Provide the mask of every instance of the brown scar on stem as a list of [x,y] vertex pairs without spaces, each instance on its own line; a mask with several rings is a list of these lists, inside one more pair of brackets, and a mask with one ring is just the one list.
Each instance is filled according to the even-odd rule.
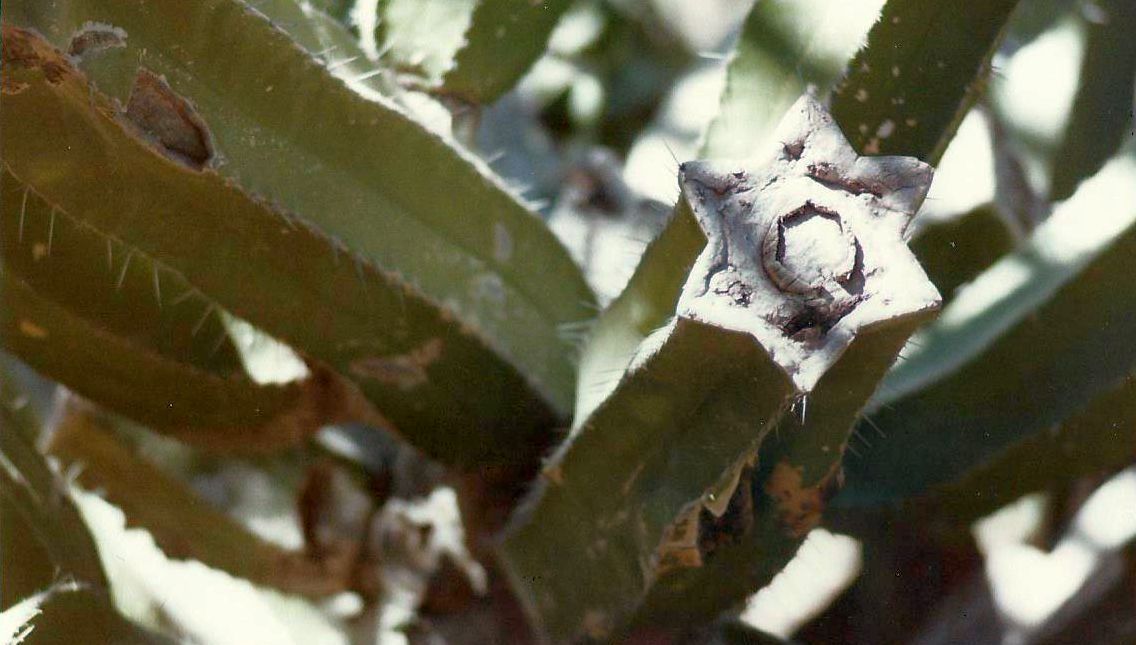
[[402,390],[409,390],[426,383],[428,379],[427,368],[441,357],[444,342],[438,338],[433,338],[404,354],[382,357],[364,357],[352,361],[349,368],[351,373],[360,378],[378,381],[382,383],[396,386]]
[[295,391],[290,405],[260,422],[248,426],[210,427],[175,427],[159,429],[162,433],[187,443],[217,453],[268,454],[300,444],[325,426],[348,423],[357,423],[390,429],[395,427],[373,407],[354,383],[320,363],[305,359],[310,374],[302,380],[285,385]]
[[[0,67],[4,72],[14,69],[26,69],[39,68],[49,84],[61,83],[67,75],[76,73],[64,56],[49,45],[45,39],[33,30],[4,25],[2,31],[2,44],[0,56]],[[5,72],[2,87],[5,94],[18,93],[26,88],[26,84],[11,80]]]
[[793,466],[786,460],[781,460],[774,468],[764,485],[764,492],[776,505],[777,519],[783,531],[788,535],[795,538],[802,538],[819,525],[827,502],[837,490],[840,470],[838,462],[834,462],[829,471],[812,487],[803,487],[803,466]]
[[214,149],[211,133],[191,102],[174,91],[163,77],[155,74],[146,68],[139,67],[124,115],[127,119],[166,156],[196,170],[204,170],[214,159]]
[[666,527],[661,540],[650,559],[650,569],[648,578],[661,576],[672,570],[701,567],[703,563],[703,554],[699,548],[700,534],[700,518],[703,507],[702,500],[698,499],[684,507],[673,522]]
[[80,59],[93,54],[97,54],[113,48],[124,48],[126,44],[127,33],[122,28],[103,23],[88,21],[75,31],[71,38],[68,49],[68,55]]

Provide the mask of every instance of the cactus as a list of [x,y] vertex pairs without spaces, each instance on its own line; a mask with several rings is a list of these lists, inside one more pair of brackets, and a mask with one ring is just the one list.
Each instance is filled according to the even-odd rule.
[[[1131,136],[1132,10],[1120,0],[1086,6],[1001,0],[760,0],[729,30],[694,29],[690,4],[497,0],[12,0],[3,4],[0,106],[0,481],[4,583],[0,631],[37,606],[47,639],[83,623],[80,639],[158,642],[196,632],[183,613],[133,601],[124,567],[102,565],[111,528],[97,515],[111,503],[168,554],[221,570],[251,597],[317,613],[359,596],[359,616],[320,619],[354,641],[723,643],[788,641],[750,625],[737,609],[785,570],[814,528],[849,530],[864,542],[866,582],[934,565],[903,548],[905,530],[967,548],[970,523],[1033,491],[1049,492],[1054,531],[1083,488],[1133,463],[1133,299],[1127,286],[1136,228],[1136,149]],[[582,273],[539,215],[630,219],[659,209],[638,192],[640,158],[664,139],[676,142],[673,212],[611,305],[600,311]],[[1067,123],[1039,126],[1018,115],[994,65],[1067,26],[1086,38]],[[978,104],[989,125],[994,195],[943,221],[914,222],[961,119]],[[207,491],[214,469],[232,475],[234,459],[255,459],[298,521],[302,546],[276,546],[237,521],[230,501]],[[724,85],[704,130],[676,110],[721,50]],[[241,339],[251,334],[295,355],[296,374],[265,376]],[[953,602],[947,582],[916,589],[897,635]],[[521,141],[506,182],[479,141]],[[593,172],[600,144],[628,153],[627,172]],[[541,159],[540,186],[519,186],[518,159]],[[587,234],[611,246],[610,231],[650,228],[599,223]],[[971,549],[957,577],[976,576],[981,558]],[[674,99],[653,118],[659,98],[681,74]],[[845,598],[828,611],[855,611],[859,601]],[[554,208],[527,200],[561,192]]]
[[[930,184],[930,168],[914,159],[857,157],[822,107],[808,96],[795,103],[777,131],[769,165],[752,169],[699,162],[684,163],[679,174],[685,202],[707,239],[678,301],[674,321],[649,336],[608,398],[577,424],[571,437],[546,466],[540,494],[504,538],[504,562],[539,625],[556,640],[618,635],[642,603],[670,618],[713,617],[756,584],[733,569],[741,590],[724,601],[707,592],[695,603],[681,578],[702,576],[703,559],[719,558],[716,541],[728,543],[746,533],[752,513],[769,519],[774,531],[797,541],[818,522],[824,499],[834,490],[847,429],[875,386],[871,375],[882,376],[909,335],[938,305],[938,295],[904,248],[900,236]],[[776,465],[765,492],[779,508],[764,515],[747,488],[756,462],[767,463],[766,435],[795,397],[805,418],[810,397],[819,400],[808,417],[808,433],[781,423],[802,445],[774,454]],[[601,591],[573,598],[572,590],[606,573],[608,583]],[[548,569],[556,553],[582,553],[559,569]],[[800,232],[807,226],[828,226],[832,237]],[[796,504],[815,505],[798,518]]]

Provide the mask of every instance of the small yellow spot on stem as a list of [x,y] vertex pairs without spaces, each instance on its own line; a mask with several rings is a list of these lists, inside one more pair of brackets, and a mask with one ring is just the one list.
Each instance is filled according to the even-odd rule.
[[818,525],[833,487],[839,467],[838,463],[819,481],[812,487],[804,488],[803,483],[803,467],[795,466],[783,460],[775,466],[764,487],[765,493],[776,505],[778,519],[784,531],[791,537],[802,538]]
[[38,242],[32,245],[32,255],[34,260],[38,261],[47,256],[47,246],[43,243],[38,243]]
[[45,339],[48,335],[48,331],[31,321],[23,318],[19,323],[19,330],[26,336],[36,339]]

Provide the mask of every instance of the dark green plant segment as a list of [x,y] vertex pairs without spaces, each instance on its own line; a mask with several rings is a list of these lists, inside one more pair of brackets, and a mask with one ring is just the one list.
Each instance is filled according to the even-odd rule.
[[833,114],[847,133],[854,147],[865,154],[904,154],[937,163],[966,112],[982,92],[989,69],[989,62],[1019,0],[993,0],[977,3],[961,0],[890,0],[869,35],[868,44],[849,64],[849,73],[836,92],[832,105]]
[[[937,309],[938,296],[902,242],[902,233],[930,184],[931,168],[911,158],[859,158],[819,103],[805,96],[788,112],[776,134],[780,144],[766,166],[736,167],[689,161],[679,171],[684,200],[704,232],[706,243],[683,289],[673,322],[649,336],[608,398],[578,422],[571,437],[545,468],[546,480],[530,512],[520,514],[503,547],[503,559],[537,623],[557,641],[620,634],[645,602],[654,624],[708,621],[743,597],[757,580],[713,567],[720,546],[746,538],[754,521],[784,535],[785,553],[771,559],[765,550],[745,549],[754,568],[778,570],[818,519],[837,482],[841,453],[853,421],[911,332]],[[767,463],[764,439],[790,401],[798,398],[805,416],[809,399],[817,400],[811,417],[803,417],[794,441],[779,456],[763,495],[775,498],[776,510],[762,514],[748,489],[755,460]],[[704,591],[693,601],[689,588],[672,582],[693,577],[739,581],[726,595]],[[600,577],[608,581],[602,589],[581,597],[571,592]],[[547,567],[562,551],[585,554],[563,567]]]
[[1074,484],[1080,477],[1111,473],[1132,463],[1136,458],[1136,380],[1130,375],[1095,399],[1082,410],[1053,428],[1035,432],[976,467],[957,480],[933,490],[931,494],[910,501],[937,519],[968,530],[973,522],[1028,494],[1051,489],[1056,486]]
[[[463,45],[455,55],[453,66],[442,78],[441,92],[470,102],[483,104],[491,102],[513,86],[544,51],[549,37],[561,15],[570,6],[568,0],[546,0],[522,2],[515,0],[480,0],[473,11]],[[501,42],[508,42],[507,49],[500,46]]]
[[1013,249],[1014,240],[1009,229],[992,205],[985,205],[947,221],[931,224],[920,230],[909,245],[946,302],[952,299],[956,291]]
[[1136,118],[1133,111],[1136,81],[1136,40],[1131,37],[1136,31],[1136,4],[1125,0],[1103,0],[1094,5],[1101,14],[1101,23],[1087,24],[1087,37],[1079,82],[1068,124],[1054,156],[1055,160],[1049,198],[1054,201],[1066,199],[1073,194],[1080,181],[1094,174],[1122,145],[1125,140],[1136,136]]
[[0,289],[5,305],[0,315],[3,346],[42,373],[113,409],[187,442],[218,450],[266,451],[298,443],[314,433],[322,424],[363,418],[348,412],[351,398],[334,377],[323,373],[312,379],[281,385],[260,385],[240,376],[223,377],[165,357],[105,330],[42,295],[7,271]]
[[[789,377],[762,352],[750,335],[721,329],[681,319],[659,349],[623,378],[616,392],[591,415],[575,440],[545,468],[534,510],[517,518],[518,526],[510,531],[502,551],[514,585],[535,605],[528,608],[542,630],[561,643],[585,636],[607,638],[623,626],[659,572],[678,565],[686,558],[697,558],[697,542],[686,544],[682,540],[697,535],[698,510],[723,496],[727,501],[739,470],[795,392]],[[694,520],[679,518],[693,512]]]
[[0,494],[5,496],[33,530],[55,564],[65,573],[82,582],[106,590],[108,582],[95,544],[78,510],[70,498],[66,482],[59,473],[52,471],[45,458],[35,447],[33,438],[39,431],[38,420],[26,410],[14,408],[12,400],[20,395],[13,390],[10,378],[4,374],[4,390],[0,395],[5,399],[0,406]]
[[776,125],[786,110],[812,86],[819,96],[825,96],[844,74],[848,61],[860,47],[862,39],[881,9],[882,0],[851,0],[837,3],[820,0],[806,0],[798,2],[757,2],[747,16],[729,65],[718,113],[708,130],[702,153],[704,157],[742,159],[768,147]]
[[[899,499],[956,478],[1019,441],[1059,423],[1091,401],[1103,387],[1131,373],[1136,358],[1127,339],[1133,334],[1132,291],[1127,287],[1136,240],[1136,163],[1129,149],[1090,180],[1045,223],[1022,249],[1002,259],[960,292],[938,321],[918,336],[910,356],[886,377],[869,418],[888,437],[861,459],[848,461],[849,481],[845,504]],[[1020,394],[1024,391],[1044,393],[1046,405]],[[1095,225],[1087,228],[1083,222],[1092,216]]]
[[276,588],[289,593],[324,596],[344,590],[347,586],[347,570],[309,557],[303,551],[287,550],[262,539],[197,496],[183,485],[132,453],[115,434],[107,419],[72,399],[62,406],[59,422],[48,438],[46,452],[59,460],[64,468],[81,468],[76,482],[88,490],[99,490],[110,503],[122,509],[131,522],[146,529],[169,558],[194,560],[257,584]]
[[178,274],[152,262],[145,254],[82,224],[19,180],[5,166],[0,177],[0,203],[5,215],[0,225],[4,270],[25,281],[42,296],[67,303],[68,309],[132,343],[176,361],[180,361],[223,377],[243,371],[238,354],[224,327],[218,308],[193,290]]
[[[252,198],[230,182],[211,172],[197,171],[169,159],[126,128],[117,108],[88,87],[85,79],[52,49],[27,32],[5,29],[5,82],[28,85],[19,93],[5,96],[3,157],[25,184],[104,234],[146,251],[153,259],[183,275],[187,282],[235,313],[354,378],[404,435],[426,450],[452,462],[470,464],[479,459],[524,459],[508,436],[521,437],[520,445],[540,445],[554,412],[510,365],[498,360],[482,339],[396,276],[347,251],[308,224]],[[467,376],[473,364],[481,367],[476,382]],[[36,135],[45,131],[56,133],[51,139]]]
[[[821,378],[816,388],[779,419],[775,431],[762,441],[757,467],[750,469],[723,520],[703,515],[703,521],[718,529],[723,541],[709,550],[702,567],[677,570],[659,580],[638,617],[643,624],[698,624],[740,604],[755,590],[769,583],[794,555],[809,531],[819,525],[829,500],[838,492],[842,481],[842,461],[855,460],[864,440],[851,437],[858,415],[911,333],[932,316],[929,309],[860,333],[833,368]],[[748,513],[739,513],[746,501],[752,505]],[[848,442],[861,446],[847,449]]]
[[304,381],[280,385],[258,385],[245,376],[238,356],[220,317],[220,309],[185,282],[180,275],[141,252],[82,224],[5,171],[0,203],[11,216],[4,219],[0,239],[4,240],[2,338],[4,347],[41,372],[108,407],[185,440],[214,448],[269,449],[301,441],[326,423],[366,417],[359,405],[350,413],[351,391],[324,369],[313,365],[318,375]]
[[[115,25],[127,32],[126,47],[83,64],[100,89],[126,102],[140,66],[163,76],[173,91],[191,101],[214,144],[216,170],[252,193],[309,222],[350,254],[393,274],[478,333],[560,413],[569,410],[574,379],[570,344],[558,333],[561,324],[587,319],[593,299],[576,267],[545,227],[470,154],[460,151],[375,92],[364,99],[332,74],[357,55],[335,49],[320,59],[299,48],[287,34],[237,0],[184,3],[149,2],[144,12],[128,1],[68,0],[51,8],[16,4],[17,12],[29,14],[28,22],[60,47],[86,20]],[[167,26],[209,24],[211,28],[172,34]],[[397,336],[405,324],[395,317],[384,327]],[[402,153],[414,154],[414,164],[399,159]]]

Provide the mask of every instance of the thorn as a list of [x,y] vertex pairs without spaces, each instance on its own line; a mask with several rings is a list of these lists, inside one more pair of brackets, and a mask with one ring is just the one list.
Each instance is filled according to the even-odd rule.
[[23,239],[24,225],[25,221],[26,207],[30,187],[25,186],[21,204],[21,208],[18,229],[18,241],[22,243]]
[[886,439],[887,437],[886,433],[872,420],[866,415],[864,415],[863,418],[881,437]]
[[185,301],[191,297],[196,291],[195,287],[190,286],[181,294],[172,301],[171,300],[171,305],[175,306]]
[[855,448],[850,442],[846,444],[847,449],[855,456],[858,458],[862,458],[862,456]]
[[326,68],[327,71],[331,71],[338,68],[349,64],[355,61],[360,57],[356,56],[351,56],[353,57],[346,58],[327,65]]
[[355,270],[361,285],[366,303],[370,305],[371,299],[370,291],[368,287],[363,265],[363,260],[357,252],[354,256],[354,262]]
[[199,319],[191,330],[191,337],[195,337],[204,325],[206,320],[213,311],[216,306],[211,302],[209,302],[203,312]]
[[667,150],[671,156],[677,168],[680,164],[677,156],[669,144],[666,139],[662,139],[662,143]]
[[52,207],[50,214],[48,235],[46,251],[47,258],[51,256],[56,213],[56,208]]
[[333,52],[340,47],[337,45],[333,45],[324,49],[312,55],[317,58],[320,58],[329,54]]
[[859,431],[857,428],[852,431],[852,435],[866,445],[867,447],[872,448],[874,447],[872,443],[867,440]]
[[159,267],[156,263],[152,265],[152,275],[153,283],[157,304],[160,310],[162,307],[162,301],[160,285]]
[[485,163],[490,166],[504,157],[506,153],[505,149],[501,149],[484,158]]
[[106,242],[107,255],[108,269],[109,272],[113,272],[113,254],[112,243],[111,238],[107,237]]
[[224,340],[228,337],[227,331],[223,328],[217,339],[213,344],[207,356],[208,358],[212,358],[220,348],[223,344]]
[[804,427],[806,420],[808,396],[803,394],[800,400],[801,405],[800,418],[800,424]]
[[130,249],[127,254],[123,264],[122,268],[116,281],[116,291],[121,289],[131,260],[134,253],[134,249]]
[[384,70],[381,68],[376,68],[376,69],[362,74],[354,78],[352,82],[361,82],[382,74]]

